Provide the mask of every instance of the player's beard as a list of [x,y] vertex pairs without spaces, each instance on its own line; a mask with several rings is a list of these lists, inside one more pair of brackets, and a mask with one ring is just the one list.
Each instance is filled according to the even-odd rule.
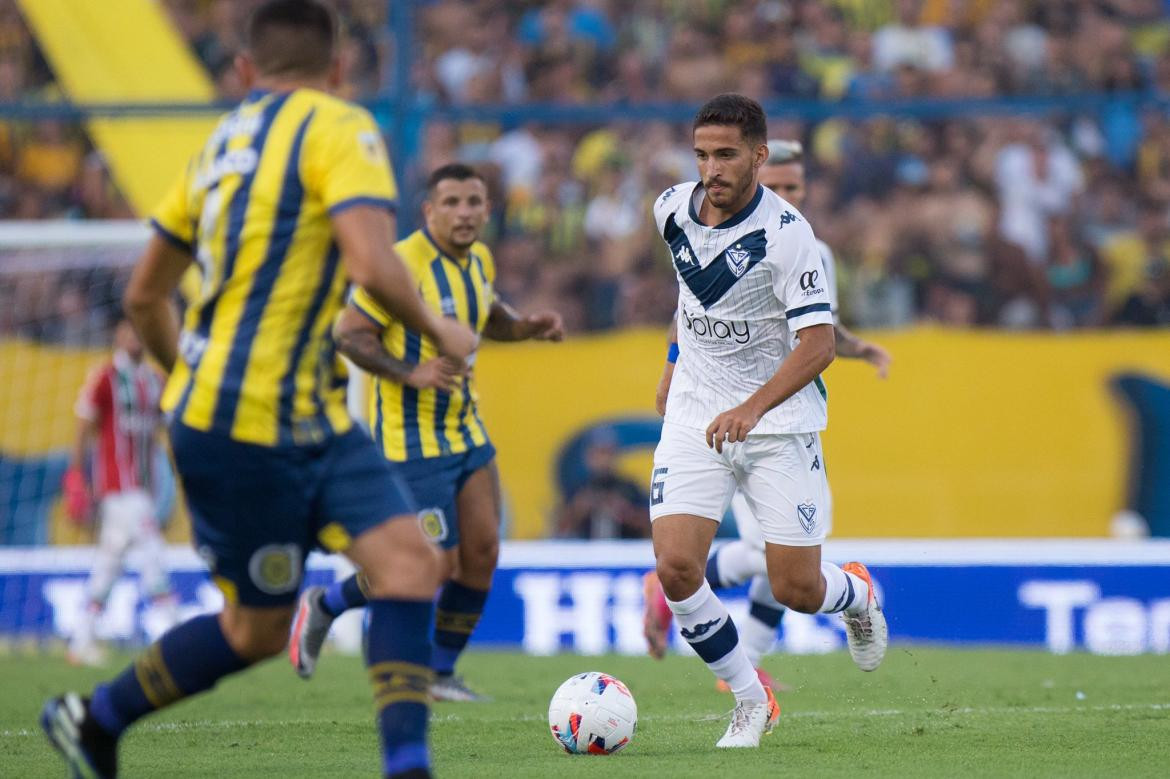
[[742,199],[748,190],[752,182],[750,176],[745,176],[744,184],[738,188],[733,187],[727,180],[721,179],[713,183],[718,184],[721,188],[716,196],[710,189],[710,185],[704,184],[707,191],[707,196],[715,207],[725,210]]

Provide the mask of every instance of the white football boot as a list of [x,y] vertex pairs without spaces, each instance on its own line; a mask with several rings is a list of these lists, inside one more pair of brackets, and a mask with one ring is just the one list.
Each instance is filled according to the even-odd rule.
[[743,701],[737,703],[731,714],[731,721],[724,735],[716,744],[717,748],[758,748],[762,735],[771,732],[780,714],[780,708],[770,688],[765,688],[768,700],[759,703]]
[[857,666],[864,671],[873,671],[882,663],[888,644],[888,629],[886,620],[876,596],[873,580],[866,567],[861,562],[850,562],[842,566],[842,570],[863,579],[868,585],[868,598],[864,609],[857,614],[841,613],[846,630],[848,645],[851,656]]

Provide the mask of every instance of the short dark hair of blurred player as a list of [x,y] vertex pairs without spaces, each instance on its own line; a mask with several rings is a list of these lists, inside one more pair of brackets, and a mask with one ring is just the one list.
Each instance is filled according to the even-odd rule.
[[123,571],[126,556],[133,546],[142,550],[141,591],[173,621],[174,604],[164,560],[156,486],[156,481],[170,479],[169,464],[157,441],[163,420],[159,405],[164,378],[144,360],[144,348],[130,322],[122,318],[115,327],[113,356],[90,373],[74,407],[79,423],[70,464],[64,480],[67,513],[73,521],[82,522],[93,516],[97,523],[96,552],[87,585],[88,602],[72,632],[66,656],[73,665],[101,665],[105,657],[95,638],[96,623],[104,610],[112,588]]
[[[438,700],[465,701],[480,698],[453,671],[483,611],[497,562],[499,541],[500,495],[494,448],[480,419],[472,369],[437,355],[433,342],[386,312],[364,289],[356,289],[335,327],[340,351],[372,377],[368,420],[380,448],[406,482],[420,506],[420,523],[425,533],[445,552],[447,576],[437,602],[432,663],[436,676],[431,695]],[[521,317],[494,294],[495,265],[489,248],[479,240],[491,212],[485,179],[471,167],[456,163],[437,168],[429,177],[423,211],[425,225],[395,246],[429,306],[494,341],[561,340],[563,332],[561,317],[553,312]],[[327,588],[309,588],[302,594],[290,642],[290,660],[301,677],[310,677],[333,619],[344,611],[367,603],[360,573]]]
[[[368,436],[350,422],[330,329],[351,280],[362,285],[378,303],[437,344],[440,352],[463,361],[477,340],[467,327],[437,316],[422,302],[393,245],[396,188],[381,134],[368,111],[329,94],[339,88],[338,23],[331,8],[318,0],[267,0],[256,9],[248,25],[248,50],[237,62],[250,96],[223,118],[153,214],[154,234],[131,277],[123,304],[147,348],[171,374],[163,398],[175,460],[192,514],[195,540],[226,600],[222,612],[195,617],[165,634],[115,679],[97,687],[89,701],[72,692],[46,703],[41,725],[76,775],[110,777],[117,773],[117,742],[126,728],[145,715],[213,687],[220,679],[284,651],[307,554],[316,545],[343,552],[367,574],[371,594],[367,655],[386,776],[429,777],[429,629],[439,572],[438,556],[419,530],[412,501]],[[181,336],[170,300],[181,277],[194,261],[203,273],[200,292],[187,309]]]

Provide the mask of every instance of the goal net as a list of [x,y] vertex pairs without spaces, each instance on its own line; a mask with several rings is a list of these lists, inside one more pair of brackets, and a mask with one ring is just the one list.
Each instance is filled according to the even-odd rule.
[[[40,648],[70,636],[88,602],[87,577],[94,558],[95,525],[70,521],[62,504],[62,482],[78,427],[73,405],[89,372],[110,356],[113,330],[120,316],[121,298],[133,266],[149,238],[150,228],[136,221],[0,222],[0,647],[27,644]],[[165,568],[169,571],[174,602],[167,606],[167,621],[216,608],[223,601],[190,543],[190,524],[181,500],[173,500],[166,530]],[[139,585],[140,552],[133,550],[126,560],[126,570],[114,585],[96,627],[97,638],[125,646],[139,645],[167,626]],[[340,557],[311,556],[306,581],[320,584],[350,570]],[[338,638],[344,649],[357,649],[357,615]]]

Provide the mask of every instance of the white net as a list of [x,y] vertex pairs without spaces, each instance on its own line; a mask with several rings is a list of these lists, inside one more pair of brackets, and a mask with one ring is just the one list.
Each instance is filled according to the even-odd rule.
[[[67,552],[60,545],[89,544],[93,539],[93,525],[69,522],[61,507],[61,485],[77,427],[72,407],[87,373],[107,355],[112,331],[120,309],[120,298],[133,265],[148,236],[148,229],[138,222],[46,222],[0,222],[0,548],[0,637],[42,637],[62,632],[61,618],[69,611],[47,608],[46,598],[63,598],[61,586],[45,587],[34,583],[36,563],[54,562],[39,569],[87,568],[85,551]],[[83,587],[83,579],[75,578],[77,588]]]

